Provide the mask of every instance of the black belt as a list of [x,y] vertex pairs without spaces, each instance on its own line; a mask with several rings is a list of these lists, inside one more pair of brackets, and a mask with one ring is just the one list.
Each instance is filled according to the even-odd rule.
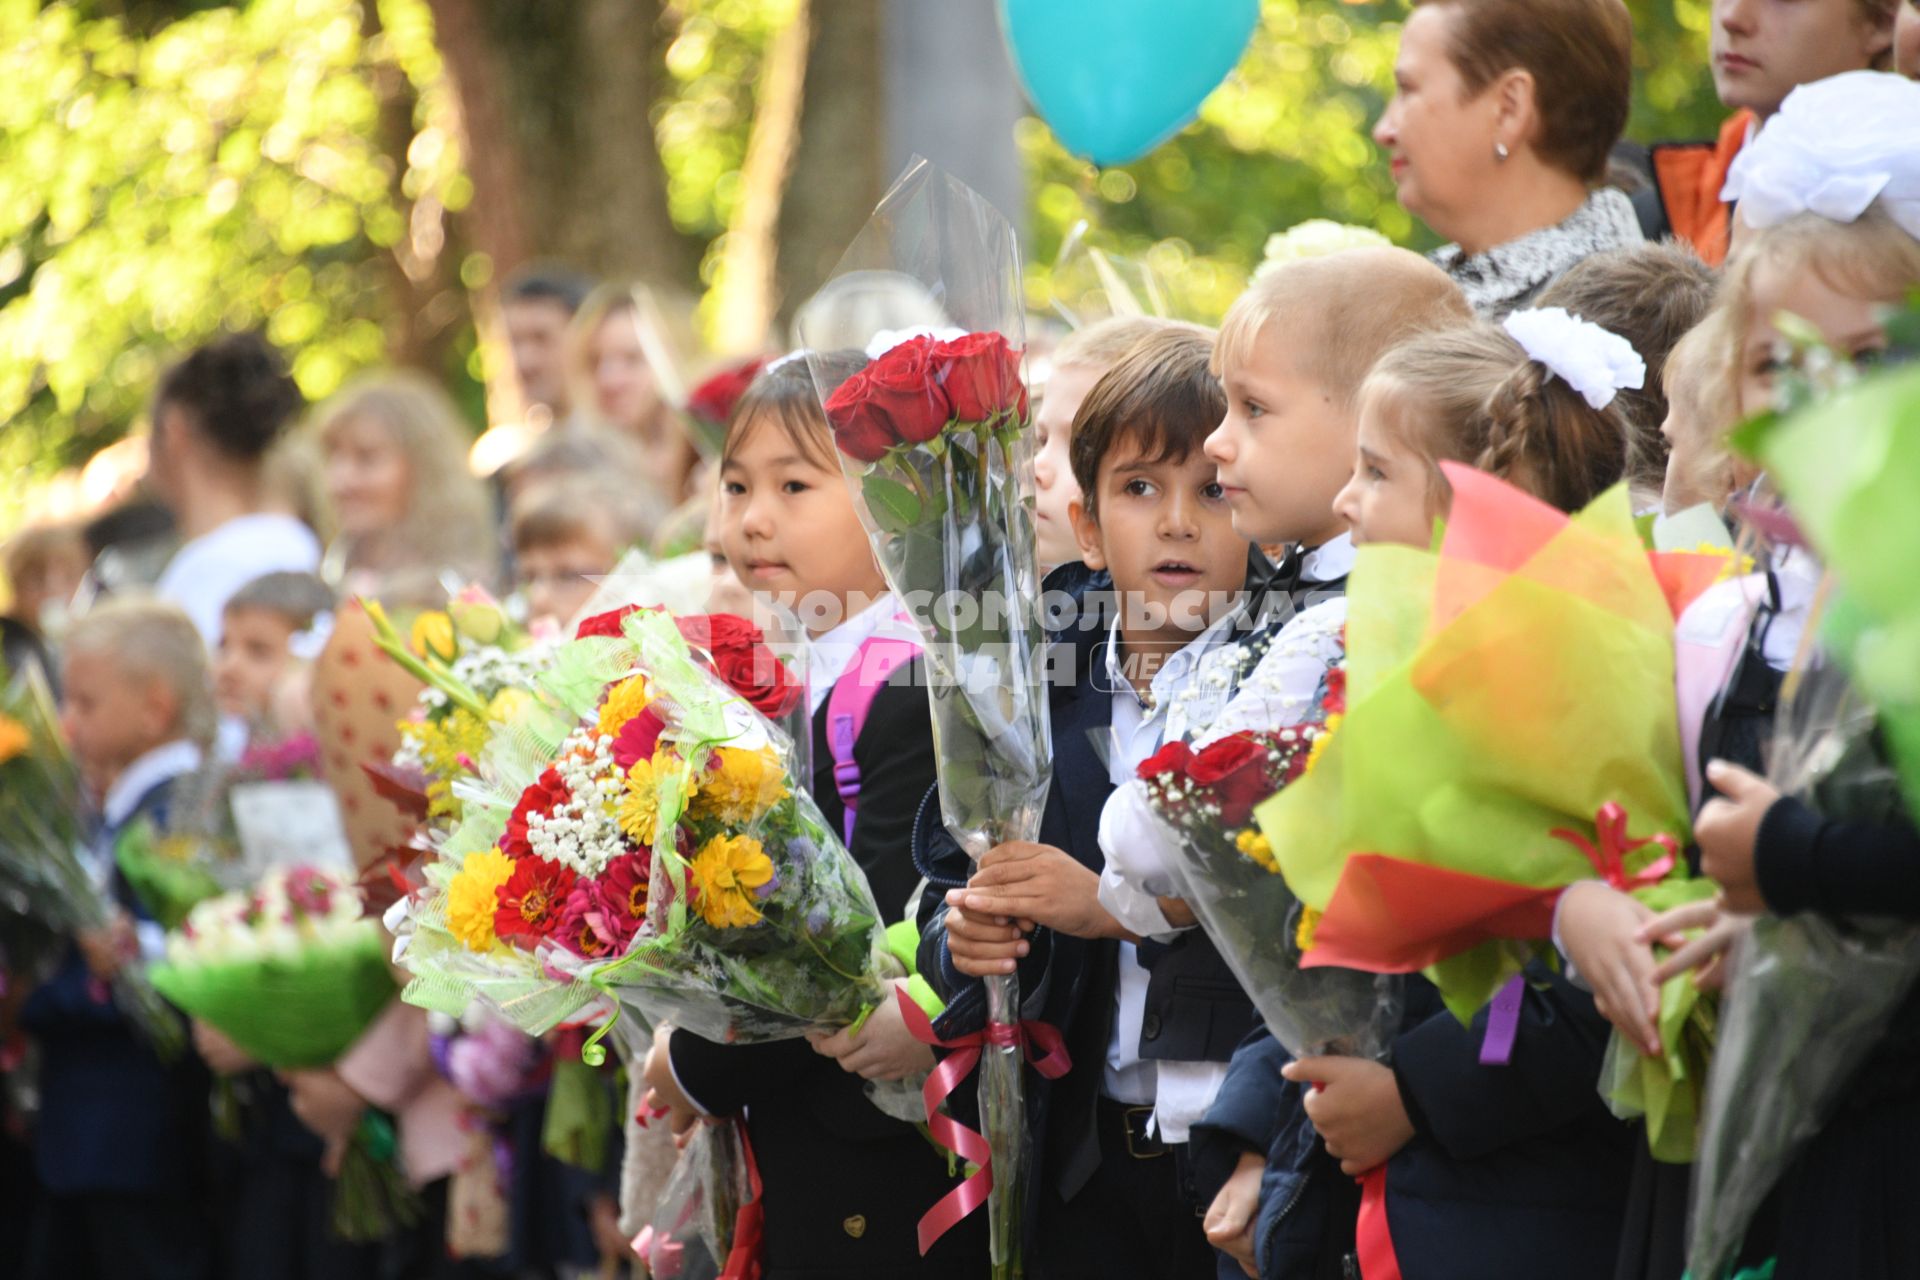
[[1147,1160],[1163,1157],[1173,1150],[1172,1145],[1149,1133],[1149,1127],[1155,1108],[1151,1105],[1130,1105],[1102,1095],[1098,1103],[1098,1115],[1101,1126],[1118,1126],[1122,1131],[1128,1155],[1137,1160]]

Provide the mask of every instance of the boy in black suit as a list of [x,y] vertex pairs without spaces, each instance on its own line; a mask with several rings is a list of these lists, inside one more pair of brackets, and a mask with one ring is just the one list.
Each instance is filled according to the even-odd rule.
[[1193,918],[1172,898],[1147,903],[1125,923],[1103,904],[1099,814],[1110,791],[1168,736],[1178,737],[1195,670],[1203,656],[1231,636],[1245,601],[1250,555],[1201,445],[1226,410],[1219,384],[1210,372],[1211,334],[1190,326],[1170,324],[1142,340],[1096,383],[1076,418],[1070,456],[1084,497],[1071,511],[1086,567],[1105,576],[1106,612],[1093,589],[1051,659],[1057,680],[1053,701],[1054,777],[1038,843],[1001,845],[974,871],[931,818],[922,819],[920,858],[933,886],[925,901],[921,967],[951,1004],[938,1030],[949,1035],[977,1029],[985,1019],[979,976],[1019,970],[1027,1016],[1051,1022],[1063,1032],[1075,1064],[1063,1079],[1028,1094],[1037,1153],[1027,1257],[1047,1277],[1211,1277],[1214,1266],[1187,1182],[1184,1142],[1175,1114],[1194,1105],[1254,1019],[1245,996],[1197,930],[1166,940]]
[[25,1274],[33,1280],[106,1280],[135,1275],[156,1280],[199,1280],[210,1273],[202,1174],[207,1077],[189,1051],[166,1063],[115,1006],[107,983],[125,966],[158,958],[165,935],[141,910],[113,862],[113,841],[128,824],[144,818],[163,826],[174,781],[197,768],[216,724],[204,645],[188,616],[172,605],[130,600],[108,604],[78,620],[67,637],[63,729],[84,775],[100,797],[101,827],[82,857],[120,908],[108,927],[81,933],[60,969],[28,997],[20,1021],[41,1047],[42,1104],[36,1139],[37,1173],[48,1195],[35,1225]]

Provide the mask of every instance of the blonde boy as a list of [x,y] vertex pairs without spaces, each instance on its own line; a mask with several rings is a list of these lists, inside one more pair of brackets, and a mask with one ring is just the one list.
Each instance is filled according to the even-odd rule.
[[40,1044],[42,1095],[36,1147],[36,1175],[45,1192],[39,1236],[61,1240],[64,1275],[199,1276],[209,1263],[195,1153],[206,1122],[204,1076],[196,1086],[192,1059],[163,1062],[102,994],[103,984],[137,956],[156,956],[164,937],[152,921],[134,922],[135,903],[113,866],[112,842],[130,822],[145,817],[163,824],[173,781],[196,768],[216,726],[204,642],[190,618],[175,606],[149,601],[116,601],[76,619],[68,635],[63,727],[80,767],[99,797],[103,826],[82,858],[120,906],[112,925],[79,935],[74,955],[25,1000],[20,1024]]
[[1260,276],[1229,310],[1216,342],[1213,368],[1223,382],[1228,404],[1225,419],[1205,443],[1241,535],[1261,544],[1289,543],[1304,557],[1303,578],[1323,582],[1342,581],[1351,558],[1343,521],[1333,512],[1333,499],[1352,473],[1357,425],[1356,398],[1361,382],[1381,355],[1419,334],[1471,319],[1463,294],[1443,272],[1419,255],[1396,248],[1358,248],[1277,265]]

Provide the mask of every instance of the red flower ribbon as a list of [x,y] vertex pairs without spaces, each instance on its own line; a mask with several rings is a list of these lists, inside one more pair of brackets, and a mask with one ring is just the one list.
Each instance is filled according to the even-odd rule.
[[[1679,852],[1677,841],[1665,832],[1634,841],[1627,836],[1628,813],[1618,802],[1608,802],[1598,810],[1595,818],[1597,844],[1568,829],[1554,829],[1548,834],[1573,845],[1581,851],[1610,886],[1625,894],[1658,883],[1675,867]],[[1651,844],[1660,847],[1665,854],[1635,874],[1626,872],[1625,857]]]
[[939,1038],[926,1014],[901,988],[895,991],[906,1026],[916,1039],[929,1046],[955,1050],[936,1065],[923,1087],[929,1134],[942,1146],[977,1168],[922,1217],[918,1229],[920,1255],[924,1257],[939,1238],[982,1205],[993,1187],[991,1149],[983,1135],[939,1113],[939,1106],[974,1071],[986,1047],[1021,1049],[1038,1074],[1052,1080],[1065,1075],[1071,1064],[1061,1033],[1049,1024],[1033,1020],[1012,1024],[990,1022],[984,1030],[948,1040]]

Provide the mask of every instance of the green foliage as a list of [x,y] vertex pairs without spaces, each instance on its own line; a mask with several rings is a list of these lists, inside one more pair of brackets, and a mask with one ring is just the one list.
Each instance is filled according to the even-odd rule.
[[[0,298],[0,464],[10,475],[44,474],[118,437],[138,415],[166,358],[224,328],[261,326],[292,355],[296,377],[309,396],[326,396],[353,369],[380,361],[388,347],[384,276],[411,231],[389,190],[396,160],[382,152],[374,75],[392,69],[425,86],[438,81],[438,60],[421,0],[385,0],[385,34],[365,39],[360,8],[347,0],[258,0],[240,8],[206,8],[137,36],[117,17],[88,17],[65,4],[7,3],[0,10],[0,211]],[[408,195],[459,205],[466,186],[445,131],[428,124],[413,134],[399,161]]]

